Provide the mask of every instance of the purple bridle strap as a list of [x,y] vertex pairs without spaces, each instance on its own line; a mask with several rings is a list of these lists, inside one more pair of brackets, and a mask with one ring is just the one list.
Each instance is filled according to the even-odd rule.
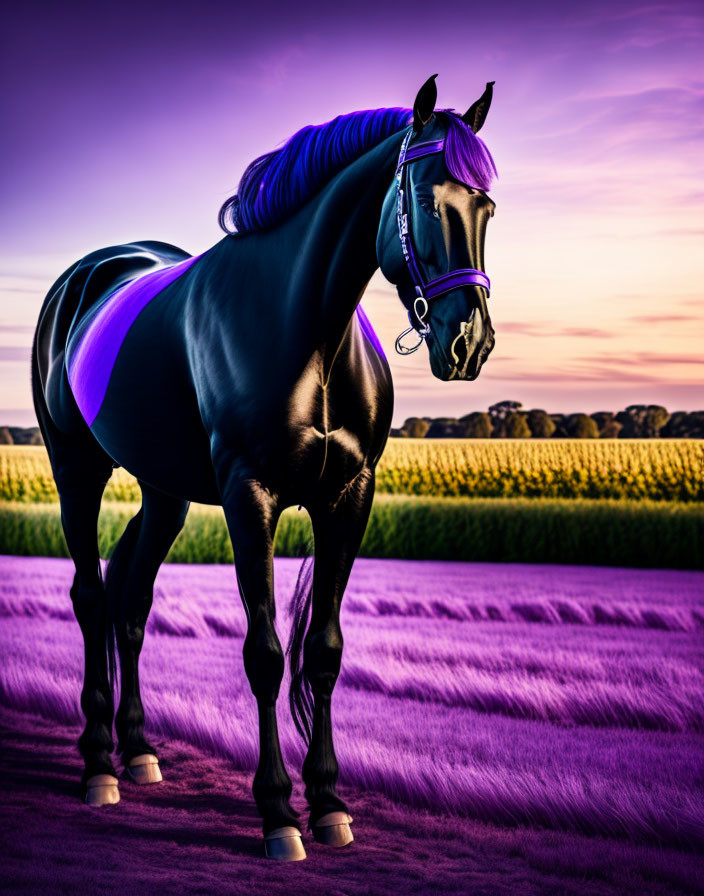
[[407,148],[404,157],[399,159],[399,166],[404,164],[426,156],[443,152],[445,141],[443,139],[436,141],[430,141]]
[[484,287],[489,293],[490,287],[490,280],[484,272],[474,269],[457,269],[428,282],[425,286],[425,299],[430,300],[462,286],[477,286]]

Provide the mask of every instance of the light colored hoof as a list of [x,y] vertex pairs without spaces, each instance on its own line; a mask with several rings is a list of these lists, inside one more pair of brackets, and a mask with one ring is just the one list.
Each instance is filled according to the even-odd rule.
[[140,785],[158,783],[163,780],[157,757],[151,754],[143,754],[133,758],[127,767],[127,771],[132,781]]
[[350,826],[353,820],[351,816],[344,812],[332,812],[320,818],[312,828],[314,839],[319,843],[334,847],[343,847],[354,841],[354,839]]
[[108,774],[102,774],[89,778],[86,784],[86,792],[85,801],[86,805],[93,807],[116,804],[120,801],[117,778]]
[[287,826],[273,830],[264,837],[265,853],[267,858],[283,861],[299,861],[306,859],[306,853],[304,848],[300,831],[294,826]]

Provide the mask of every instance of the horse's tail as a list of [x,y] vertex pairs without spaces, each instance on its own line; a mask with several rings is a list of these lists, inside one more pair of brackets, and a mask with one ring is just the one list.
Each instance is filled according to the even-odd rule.
[[307,555],[301,565],[290,606],[291,627],[287,651],[289,657],[291,677],[289,696],[290,709],[296,729],[306,744],[310,744],[312,733],[313,711],[313,698],[311,685],[305,674],[303,666],[303,650],[304,638],[308,623],[312,598],[313,556]]
[[116,673],[116,627],[118,619],[119,605],[119,600],[129,568],[130,559],[140,533],[144,509],[140,508],[139,512],[131,519],[112,552],[107,566],[105,578],[106,612],[106,642],[108,661],[108,679],[111,692],[115,693]]

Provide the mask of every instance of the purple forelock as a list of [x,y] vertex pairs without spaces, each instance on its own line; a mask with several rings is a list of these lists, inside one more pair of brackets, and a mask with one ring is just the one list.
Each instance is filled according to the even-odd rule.
[[457,180],[469,186],[488,191],[494,178],[498,176],[493,158],[482,140],[455,114],[446,114],[448,129],[445,141],[445,163],[451,175]]

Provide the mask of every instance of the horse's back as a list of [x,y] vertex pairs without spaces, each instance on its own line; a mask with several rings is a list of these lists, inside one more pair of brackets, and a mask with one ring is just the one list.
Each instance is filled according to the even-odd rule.
[[67,347],[78,327],[121,286],[150,271],[174,265],[190,257],[186,252],[172,245],[155,241],[142,241],[101,249],[86,255],[63,273],[53,285],[46,297],[41,310],[35,334],[34,350],[39,386],[49,414],[55,426],[62,432],[69,435],[84,431],[86,424],[76,402],[67,378]]

